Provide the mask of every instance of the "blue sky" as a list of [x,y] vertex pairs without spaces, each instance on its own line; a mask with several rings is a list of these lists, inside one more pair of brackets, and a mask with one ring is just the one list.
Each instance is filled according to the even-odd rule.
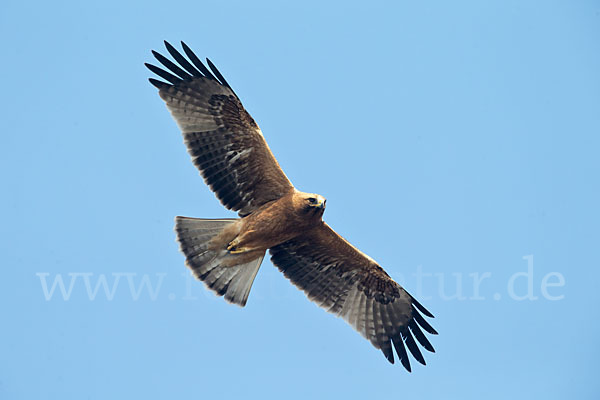
[[[34,4],[5,0],[0,7],[0,35],[3,55],[1,163],[3,187],[1,237],[4,275],[0,282],[3,328],[0,332],[0,399],[202,398],[346,398],[373,397],[490,399],[521,398],[597,398],[600,389],[597,378],[600,294],[598,150],[600,145],[600,5],[593,1],[456,1],[347,3],[185,2],[57,2]],[[415,364],[412,375],[393,364],[342,321],[315,307],[265,259],[244,310],[208,293],[201,283],[190,280],[172,230],[174,216],[231,217],[206,187],[187,156],[180,134],[155,89],[147,82],[151,48],[164,52],[162,40],[185,40],[201,57],[208,56],[219,68],[258,123],[285,172],[299,189],[327,196],[326,222],[374,259],[436,315],[435,354],[426,354],[427,367]]]

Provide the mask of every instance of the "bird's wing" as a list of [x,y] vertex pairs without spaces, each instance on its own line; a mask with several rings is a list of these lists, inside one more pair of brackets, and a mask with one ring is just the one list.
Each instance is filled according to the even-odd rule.
[[280,198],[292,189],[292,185],[280,167],[265,141],[260,129],[216,67],[207,59],[210,71],[182,41],[182,45],[186,58],[166,41],[166,48],[178,65],[153,50],[154,56],[168,71],[147,63],[149,69],[168,82],[161,81],[150,78],[150,82],[159,89],[159,95],[166,103],[169,110],[183,133],[185,143],[194,163],[201,173],[206,182],[215,193],[224,206],[245,216],[265,203]]
[[281,270],[288,279],[306,294],[309,299],[333,314],[341,317],[373,344],[376,348],[381,349],[388,361],[394,363],[393,345],[403,366],[410,372],[410,362],[407,355],[406,347],[418,362],[426,364],[417,343],[433,353],[433,347],[424,334],[423,330],[431,334],[438,334],[420,313],[432,318],[434,316],[430,313],[398,284],[373,260],[354,247],[324,223],[298,237],[270,249],[272,262]]

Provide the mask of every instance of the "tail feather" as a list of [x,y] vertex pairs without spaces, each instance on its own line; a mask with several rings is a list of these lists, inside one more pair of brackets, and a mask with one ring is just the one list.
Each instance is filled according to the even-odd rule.
[[[218,294],[224,296],[227,301],[242,306],[246,304],[249,293],[255,277],[261,264],[264,254],[250,261],[244,260],[242,264],[231,265],[230,257],[236,257],[223,249],[216,250],[209,247],[210,241],[227,227],[239,220],[236,219],[202,219],[183,217],[176,217],[175,229],[180,248],[186,257],[186,264],[192,271],[196,277],[204,282],[206,286]],[[228,261],[225,266],[224,260]]]

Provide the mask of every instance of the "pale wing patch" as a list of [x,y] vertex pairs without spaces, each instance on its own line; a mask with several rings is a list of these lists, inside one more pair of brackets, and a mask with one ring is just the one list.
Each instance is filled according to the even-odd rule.
[[237,161],[238,159],[242,158],[246,158],[246,156],[252,152],[253,148],[252,147],[239,151],[228,151],[226,154],[229,160],[229,162],[233,163]]

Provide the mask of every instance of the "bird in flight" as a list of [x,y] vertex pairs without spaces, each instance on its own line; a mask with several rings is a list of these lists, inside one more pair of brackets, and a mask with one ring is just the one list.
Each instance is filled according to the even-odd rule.
[[181,130],[190,156],[206,182],[226,208],[238,212],[238,219],[202,219],[177,216],[175,220],[175,229],[180,248],[192,273],[210,289],[234,304],[245,307],[252,284],[267,250],[274,265],[312,301],[329,312],[341,317],[382,352],[389,362],[394,363],[394,347],[401,363],[410,373],[411,367],[406,348],[419,363],[426,364],[417,342],[430,353],[435,351],[424,333],[438,334],[422,315],[433,318],[432,314],[388,275],[374,260],[350,244],[322,220],[327,200],[319,194],[301,192],[294,187],[281,168],[268,146],[258,125],[246,110],[231,87],[211,61],[207,59],[208,69],[185,43],[181,42],[185,56],[165,40],[166,49],[175,62],[154,51],[153,55],[166,70],[151,64],[144,65],[165,81],[149,78]]

